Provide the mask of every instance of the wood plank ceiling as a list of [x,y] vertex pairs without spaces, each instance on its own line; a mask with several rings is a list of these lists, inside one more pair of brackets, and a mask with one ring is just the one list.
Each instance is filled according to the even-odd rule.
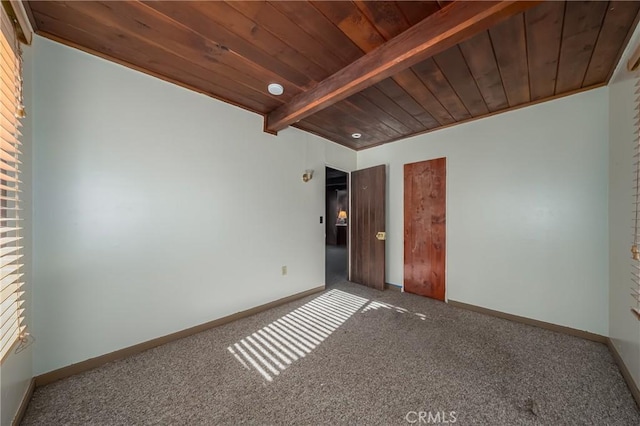
[[[265,116],[443,8],[450,2],[420,1],[208,1],[204,2],[108,1],[28,1],[38,34],[123,64]],[[548,1],[512,16],[476,35],[299,121],[294,126],[357,150],[374,146],[504,111],[606,84],[637,21],[640,1]],[[271,96],[265,88],[272,82],[281,83],[286,90],[282,96]],[[361,139],[351,138],[352,133],[362,133]]]

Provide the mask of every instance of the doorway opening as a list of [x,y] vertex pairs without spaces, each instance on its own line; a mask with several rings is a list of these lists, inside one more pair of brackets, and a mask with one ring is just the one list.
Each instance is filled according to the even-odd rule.
[[328,167],[326,167],[326,177],[325,232],[325,248],[326,252],[325,275],[326,288],[328,288],[340,282],[347,281],[348,277],[349,210],[348,173]]

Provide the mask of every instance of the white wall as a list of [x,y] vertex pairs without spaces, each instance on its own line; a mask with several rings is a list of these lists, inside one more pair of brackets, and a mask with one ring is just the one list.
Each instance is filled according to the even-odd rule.
[[633,239],[631,229],[633,217],[634,184],[634,131],[638,129],[634,124],[636,101],[634,75],[626,71],[626,63],[629,56],[640,41],[640,27],[632,39],[609,88],[610,151],[609,176],[610,288],[609,294],[610,326],[610,337],[638,386],[640,386],[640,323],[630,311],[633,301],[630,290],[632,265],[630,249]]
[[[28,116],[22,122],[21,172],[21,197],[23,201],[21,215],[25,225],[22,234],[24,238],[23,265],[25,297],[25,322],[29,328],[29,331],[33,332],[31,287],[32,275],[31,262],[32,256],[32,234],[31,229],[28,225],[31,221],[31,212],[32,206],[31,193],[32,129],[33,112],[32,103],[32,69],[30,65],[33,51],[29,46],[23,46],[23,57],[25,61],[23,72],[24,84],[23,88],[24,102]],[[33,346],[28,346],[17,354],[13,353],[7,356],[0,367],[0,425],[9,425],[14,418],[31,381],[32,375],[32,352]]]
[[[38,37],[35,43],[34,81],[36,93],[34,141],[34,328],[37,339],[34,373],[39,374],[324,284],[324,229],[317,219],[324,211],[324,164],[349,171],[355,169],[356,153],[292,128],[275,137],[262,133],[261,117]],[[387,282],[402,284],[403,164],[447,156],[447,298],[605,335],[609,334],[608,289],[608,89],[603,88],[357,153],[358,168],[389,163],[388,201]],[[303,169],[315,169],[314,179],[305,185],[300,179]],[[288,265],[289,275],[281,277],[280,266]]]
[[403,164],[442,157],[447,157],[447,295],[449,299],[601,334],[608,335],[608,137],[607,88],[587,92],[362,151],[358,153],[358,168],[388,163],[387,232],[387,282],[403,284]]
[[[318,219],[324,212],[324,164],[347,170],[355,169],[356,152],[295,129],[284,130],[277,138],[262,132],[262,117],[41,38],[36,38],[34,71],[35,109],[34,148],[34,283],[35,375],[240,311],[324,284],[324,225]],[[300,180],[305,169],[315,169],[314,178],[307,184]],[[288,276],[281,276],[282,265],[288,265]]]

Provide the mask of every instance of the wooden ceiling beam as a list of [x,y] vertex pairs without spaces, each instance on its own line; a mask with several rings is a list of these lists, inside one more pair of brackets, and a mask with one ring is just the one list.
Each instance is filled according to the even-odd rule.
[[294,97],[291,101],[268,114],[265,118],[265,130],[271,133],[281,130],[294,123],[334,104],[465,40],[509,17],[524,11],[541,1],[455,1],[347,66],[306,91]]

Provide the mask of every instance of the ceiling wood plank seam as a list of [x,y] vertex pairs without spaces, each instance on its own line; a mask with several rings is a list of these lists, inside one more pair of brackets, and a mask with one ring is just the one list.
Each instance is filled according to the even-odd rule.
[[287,104],[270,113],[268,117],[267,128],[278,131],[293,123],[333,104],[425,59],[443,51],[509,17],[530,8],[539,2],[515,1],[503,1],[501,2],[454,2],[424,20],[321,82],[314,87],[295,97]]

